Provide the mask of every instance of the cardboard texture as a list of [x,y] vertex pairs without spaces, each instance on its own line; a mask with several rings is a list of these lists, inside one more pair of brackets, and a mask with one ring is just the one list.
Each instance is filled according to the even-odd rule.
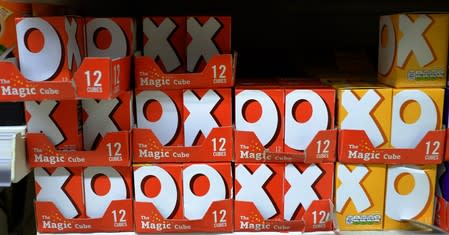
[[212,230],[222,232],[232,232],[232,203],[231,199],[233,195],[231,165],[230,163],[200,163],[198,164],[169,164],[147,165],[138,165],[134,166],[134,187],[136,191],[135,213],[134,215],[136,223],[136,232],[141,233],[194,232],[207,232]]
[[85,55],[84,40],[84,18],[68,16],[56,16],[54,17],[25,17],[16,19],[17,44],[19,57],[19,63],[21,72],[27,80],[38,82],[39,81],[70,81],[73,74],[80,65]]
[[234,148],[235,162],[244,162],[251,163],[261,162],[283,163],[287,162],[310,163],[335,162],[337,149],[337,129],[332,130],[324,130],[318,132],[307,147],[305,151],[301,152],[288,153],[284,152],[271,152],[266,149],[265,148],[257,137],[253,131],[234,131]]
[[163,17],[143,17],[143,55],[152,58],[164,73],[177,73],[186,72],[187,64],[186,48],[187,30],[186,17],[179,16],[167,17]]
[[384,230],[412,230],[416,228],[407,222],[400,222],[401,219],[412,219],[422,223],[432,225],[433,223],[436,176],[436,165],[424,165],[420,166],[416,165],[399,165],[397,166],[388,166],[387,173],[387,179],[385,199],[385,209]]
[[129,167],[104,167],[66,168],[60,167],[52,169],[35,168],[36,190],[38,193],[36,197],[35,207],[37,230],[44,233],[79,232],[110,231],[108,232],[131,231],[133,227],[132,208],[132,200],[133,196],[132,183],[132,169]]
[[27,133],[26,137],[27,141],[27,162],[30,167],[68,167],[91,166],[129,166],[131,158],[130,154],[129,131],[118,131],[120,132],[107,133],[98,145],[98,146],[95,150],[87,151],[73,151],[57,150],[54,145],[50,141],[48,137],[41,133]]
[[386,147],[390,146],[391,119],[392,95],[392,89],[384,86],[373,84],[353,84],[349,85],[335,86],[338,94],[337,99],[337,125],[340,129],[351,130],[364,130],[374,147]]
[[133,102],[133,91],[128,91],[111,100],[103,100],[85,99],[81,101],[83,113],[83,135],[84,149],[89,150],[96,149],[99,142],[104,136],[107,133],[121,131],[131,131],[131,129],[134,125]]
[[60,167],[58,168],[35,168],[34,171],[36,198],[36,203],[43,202],[52,202],[54,205],[65,218],[69,219],[86,217],[84,198],[83,191],[84,193],[83,180],[83,171],[81,167],[73,168],[68,168]]
[[[359,85],[357,83],[346,85],[347,88],[339,89],[339,111],[343,108],[343,112],[339,112],[340,136],[339,160],[346,163],[364,163],[407,164],[432,164],[439,163],[443,160],[444,138],[444,131],[440,131],[442,121],[444,90],[439,88],[392,89],[392,96],[388,105],[383,106],[385,113],[380,113],[380,104],[387,104],[386,99],[369,89],[365,89],[367,100],[354,98],[353,93]],[[352,107],[354,111],[348,112],[348,107]],[[383,125],[389,128],[379,128]],[[370,101],[371,96],[371,104],[365,103]],[[347,115],[342,117],[346,111]],[[359,106],[354,104],[364,104]],[[350,117],[350,112],[354,114]],[[386,112],[387,108],[391,111]]]
[[272,152],[283,152],[284,142],[284,123],[285,111],[284,90],[280,89],[244,89],[236,88],[235,93],[235,109],[234,113],[235,117],[235,129],[238,131],[253,131],[264,147],[268,149]]
[[198,89],[184,90],[183,95],[183,119],[184,123],[183,127],[184,137],[184,146],[188,146],[201,145],[209,134],[213,128],[232,126],[232,93],[231,89],[224,88],[220,89]]
[[235,57],[230,54],[214,55],[209,59],[207,64],[201,72],[187,73],[165,73],[152,58],[145,56],[135,56],[134,62],[135,66],[135,85],[137,90],[171,89],[207,88],[228,88],[233,87],[234,83],[235,61]]
[[171,163],[175,162],[179,163],[190,162],[230,162],[233,158],[233,135],[234,131],[232,127],[228,125],[228,127],[213,128],[207,138],[203,141],[202,145],[188,147],[182,146],[163,146],[158,140],[151,130],[139,128],[133,129],[132,134],[132,143],[133,163]]
[[418,89],[394,89],[393,92],[391,138],[391,145],[396,148],[415,148],[416,146],[429,131],[438,130],[442,129],[442,119],[444,96],[444,89],[433,88],[420,88]]
[[41,102],[31,101],[25,102],[27,129],[29,133],[42,133],[46,135],[54,146],[59,150],[83,150],[82,133],[82,123],[80,109],[80,101],[72,100],[56,101],[50,100]]
[[336,217],[338,225],[340,230],[358,231],[367,230],[382,230],[384,221],[384,199],[386,176],[386,165],[375,164],[369,165],[361,165],[336,163],[336,178],[335,195]]
[[[335,90],[331,88],[327,89],[285,89],[285,113],[284,144],[284,152],[291,152],[304,151],[319,131],[323,130],[334,129],[335,103]],[[311,84],[313,88],[315,84]]]
[[231,16],[189,16],[185,17],[179,16],[165,17],[155,16],[153,17],[143,17],[143,56],[137,56],[135,59],[135,81],[137,90],[156,89],[177,89],[200,88],[213,88],[232,87],[234,83],[234,70],[235,62],[231,53]]
[[165,146],[184,146],[183,123],[182,124],[183,109],[183,94],[182,90],[148,90],[144,91],[136,91],[136,104],[137,126],[139,128],[143,128],[151,130],[157,138],[158,142]]
[[395,87],[444,87],[446,83],[448,41],[449,33],[449,15],[445,14],[415,14],[400,14],[381,16],[379,26],[379,39],[378,76],[380,81]]
[[127,57],[115,60],[107,58],[88,57],[84,59],[79,68],[73,75],[73,80],[66,80],[62,81],[58,80],[36,81],[32,81],[19,71],[17,66],[7,61],[0,61],[0,75],[3,79],[0,79],[0,87],[1,91],[0,100],[9,102],[12,101],[32,101],[55,100],[72,100],[76,98],[109,99],[113,99],[123,92],[129,90],[130,82],[130,75],[131,57]]
[[189,72],[199,72],[206,68],[206,65],[214,55],[221,54],[231,54],[231,16],[190,16],[186,18],[187,36],[186,40],[187,70]]
[[[316,164],[270,164],[250,163],[240,164],[235,165],[235,210],[234,221],[235,231],[255,232],[256,231],[275,231],[279,232],[298,231],[321,231],[331,230],[333,226],[330,218],[332,213],[333,177],[334,166],[333,163]],[[253,196],[258,194],[258,198]]]
[[330,162],[335,160],[336,135],[333,130],[334,126],[335,104],[335,89],[322,84],[318,81],[300,80],[295,82],[286,78],[257,81],[253,79],[244,79],[238,81],[235,94],[235,123],[236,127],[235,140],[235,149],[236,161],[241,162],[305,162],[309,163]]
[[221,89],[200,89],[178,90],[148,90],[136,92],[136,102],[137,128],[133,132],[133,149],[135,162],[145,163],[158,162],[197,162],[201,161],[210,162],[216,162],[231,161],[233,137],[232,128],[232,102],[231,89],[223,88]]

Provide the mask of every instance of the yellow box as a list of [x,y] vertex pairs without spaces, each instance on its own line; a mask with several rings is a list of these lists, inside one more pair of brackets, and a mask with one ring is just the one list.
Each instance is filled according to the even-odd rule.
[[346,164],[336,163],[336,186],[335,195],[336,217],[340,230],[380,230],[383,228],[384,208],[384,200],[386,169],[386,165],[376,164],[368,165]]
[[443,109],[444,101],[444,89],[438,88],[424,88],[420,89],[393,89],[393,98],[391,122],[391,146],[398,148],[414,148],[430,130],[438,130],[442,128]]
[[392,165],[388,167],[387,174],[387,180],[385,202],[384,230],[406,230],[417,229],[406,222],[399,222],[400,219],[411,219],[428,224],[433,224],[434,195],[436,179],[436,166],[434,165],[415,166],[409,165]]
[[342,84],[334,84],[333,87],[337,89],[337,124],[340,129],[364,130],[374,147],[389,147],[390,145],[391,116],[392,88],[390,88],[380,84],[358,82],[360,83]]
[[445,14],[394,14],[380,17],[379,31],[378,76],[380,81],[395,87],[445,87],[446,81],[448,48],[449,20],[449,15]]

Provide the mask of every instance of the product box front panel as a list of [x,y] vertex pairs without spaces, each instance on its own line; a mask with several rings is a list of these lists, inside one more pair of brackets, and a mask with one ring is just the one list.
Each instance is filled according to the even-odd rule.
[[[235,164],[235,200],[251,202],[262,218],[254,218],[255,221],[263,222],[263,220],[283,220],[284,214],[284,195],[283,197],[284,168],[285,164],[271,164],[250,163],[246,164]],[[235,223],[235,231],[245,231],[248,227],[246,222],[241,222],[239,223]],[[236,219],[241,214],[240,210],[245,211],[249,208],[244,207],[240,208],[236,203],[235,207]]]
[[66,168],[60,167],[51,169],[35,168],[36,194],[35,208],[37,229],[41,233],[86,232],[108,231],[110,232],[127,231],[131,231],[133,225],[132,214],[132,200],[133,196],[132,183],[132,169],[129,167],[106,167]]
[[81,167],[77,168],[68,168],[61,167],[57,168],[35,168],[34,173],[36,197],[36,202],[52,202],[54,205],[64,217],[68,219],[79,218],[86,218],[86,211],[84,198],[83,175],[83,170]]
[[[334,164],[332,163],[315,164],[291,163],[287,164],[281,163],[271,163],[267,164],[253,163],[246,163],[244,164],[236,164],[235,169],[235,190],[236,194],[235,199],[235,210],[234,221],[235,231],[255,232],[256,231],[280,231],[284,232],[293,231],[324,231],[333,230],[332,222],[329,220],[331,211],[333,194]],[[311,219],[314,212],[320,211],[321,220]]]
[[85,18],[86,24],[86,48],[87,56],[92,57],[108,57],[114,59],[123,57],[133,55],[136,48],[135,43],[136,45],[136,28],[134,19],[125,17],[101,18]]
[[284,152],[291,152],[304,151],[309,145],[318,132],[322,130],[332,129],[334,126],[335,104],[335,89],[286,89],[285,94],[284,143]]
[[336,217],[340,230],[382,230],[384,221],[384,199],[386,172],[386,165],[375,165],[377,164],[367,165],[346,164],[336,163],[336,177],[335,200]]
[[187,36],[186,40],[187,72],[201,72],[212,57],[219,54],[231,54],[231,16],[190,16],[186,18]]
[[29,101],[24,102],[25,106],[27,126],[28,133],[42,133],[46,135],[57,149],[62,150],[82,150],[83,145],[82,138],[82,128],[80,112],[80,102],[75,100],[65,100],[59,101],[50,100],[41,102]]
[[17,42],[20,70],[26,79],[37,82],[44,81],[67,81],[71,80],[74,73],[79,66],[85,54],[84,43],[84,21],[81,17],[64,16],[59,17],[28,17],[16,19]]
[[[337,107],[338,107],[337,125],[340,129],[359,130],[364,130],[374,147],[390,147],[391,116],[392,98],[392,89],[379,87],[375,88],[357,88],[344,88],[338,89]],[[339,139],[340,142],[346,140]]]
[[142,22],[143,26],[143,55],[151,57],[157,64],[162,71],[166,73],[180,73],[186,71],[186,44],[187,32],[186,17],[178,16],[180,17],[144,17]]
[[253,131],[263,146],[273,152],[283,152],[284,143],[284,126],[283,126],[285,114],[284,109],[284,90],[280,89],[236,89],[235,94],[235,113],[235,129],[239,131]]
[[142,128],[150,129],[154,134],[162,145],[169,146],[183,146],[184,142],[183,137],[183,124],[182,120],[183,112],[183,90],[149,90],[145,91],[136,91],[136,105],[137,127]]
[[449,16],[446,14],[398,14],[394,15],[380,16],[379,33],[379,44],[378,71],[379,79],[385,83],[397,87],[444,87],[446,83],[447,57],[448,46]]
[[[310,208],[314,200],[333,200],[334,163],[310,164],[304,164],[285,164],[284,195],[284,219],[288,221],[293,220],[302,220],[305,213]],[[329,226],[327,229],[330,230]]]
[[387,171],[387,175],[385,201],[385,209],[384,230],[409,230],[416,229],[407,222],[401,222],[398,220],[406,219],[410,219],[418,221],[422,223],[432,225],[433,223],[435,193],[436,175],[436,165],[424,165],[420,166],[416,165],[401,165],[393,166],[389,165]]
[[128,200],[133,198],[132,179],[132,171],[131,167],[88,167],[84,169],[84,197],[86,208],[86,213],[89,218],[102,218],[110,206],[112,201]]
[[193,89],[189,90],[184,90],[183,95],[183,122],[184,142],[184,146],[188,146],[201,145],[206,137],[208,136],[213,128],[232,125],[232,98],[231,89]]
[[210,163],[208,164],[173,164],[139,165],[134,166],[134,185],[136,192],[135,212],[136,226],[136,232],[142,233],[185,232],[204,232],[213,230],[218,231],[228,232],[232,231],[232,203],[231,199],[233,194],[231,166],[230,163]]
[[130,131],[133,126],[133,95],[132,91],[127,91],[114,99],[108,100],[103,100],[85,99],[81,101],[83,112],[83,135],[84,149],[87,150],[95,149],[99,142],[104,136],[107,133],[121,131]]
[[444,96],[444,89],[438,88],[420,89],[393,89],[392,115],[391,126],[391,146],[397,148],[415,148],[417,144],[421,142],[423,138],[429,131],[440,130],[442,126],[442,119]]

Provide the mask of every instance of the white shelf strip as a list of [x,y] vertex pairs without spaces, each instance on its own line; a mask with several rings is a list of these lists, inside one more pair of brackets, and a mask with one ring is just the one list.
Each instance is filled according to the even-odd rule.
[[0,187],[9,187],[12,183],[16,183],[18,182],[29,173],[29,169],[26,163],[25,136],[25,126],[1,126],[0,129]]
[[[314,232],[308,233],[292,232],[288,233],[266,232],[245,232],[223,233],[191,233],[197,235],[286,235],[284,234],[293,235],[298,235],[302,234],[307,235],[363,235],[422,235],[426,234],[443,235],[448,233],[437,232],[421,231],[343,231],[339,232]],[[91,233],[91,235],[110,235],[114,234],[123,235],[145,235],[143,234],[138,234],[131,232],[124,232],[120,233]],[[88,233],[79,233],[81,234],[73,233],[66,233],[63,235],[88,235]],[[169,235],[180,235],[180,233],[176,234],[175,232],[171,234],[167,233]],[[54,234],[43,233],[39,235],[52,235]],[[58,235],[57,233],[53,235]]]

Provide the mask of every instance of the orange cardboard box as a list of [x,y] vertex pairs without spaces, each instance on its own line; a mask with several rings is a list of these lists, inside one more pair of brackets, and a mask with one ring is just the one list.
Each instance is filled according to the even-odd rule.
[[[301,89],[299,85],[298,89],[285,89],[285,96],[284,141],[284,152],[291,152],[304,151],[309,145],[318,132],[318,131],[330,129],[334,128],[335,100],[336,93],[334,89],[330,88],[321,88],[311,89],[307,88]],[[311,88],[315,86],[314,84],[310,84]]]
[[130,131],[134,124],[133,107],[133,91],[126,91],[113,100],[103,100],[85,99],[81,101],[83,112],[83,133],[84,149],[88,150],[95,149],[99,142],[104,137],[105,133],[121,131]]
[[[101,218],[103,217],[113,201],[128,200],[133,198],[132,169],[131,167],[88,167],[83,170],[84,186],[84,198],[86,209],[86,215],[90,218]],[[116,222],[123,222],[120,219]],[[132,213],[130,210],[128,213]]]
[[259,89],[259,87],[250,88],[250,86],[237,87],[235,91],[235,113],[235,130],[250,131],[254,132],[257,137],[261,142],[263,146],[273,152],[283,152],[284,142],[284,118],[285,114],[284,101],[284,89],[270,89],[268,84],[266,89]]
[[35,168],[36,189],[38,193],[36,197],[35,208],[37,226],[37,230],[42,233],[87,232],[108,231],[108,232],[131,231],[133,227],[132,208],[132,200],[133,196],[132,185],[132,169],[129,167],[97,167],[75,168],[66,168],[60,167],[50,171],[43,168]]
[[321,200],[326,200],[333,201],[333,195],[334,169],[334,163],[310,164],[301,164],[286,164],[285,168],[284,191],[284,219],[288,221],[295,220],[299,221],[305,219],[306,212],[314,211],[319,214],[319,216],[315,215],[313,221],[305,221],[306,225],[311,224],[306,231],[332,230],[333,226],[330,217],[330,213],[323,210],[317,210],[314,204],[314,201]]
[[248,163],[246,164],[236,164],[235,172],[236,176],[235,181],[235,231],[280,231],[284,232],[295,231],[322,231],[332,230],[333,226],[331,218],[333,190],[334,163],[312,164],[297,163],[279,164],[270,164]]
[[408,13],[380,16],[379,33],[379,41],[378,76],[380,81],[397,88],[406,87],[444,87],[446,83],[449,31],[449,14],[430,14]]
[[[82,167],[72,168],[57,167],[59,168],[34,168],[34,173],[36,196],[36,202],[52,202],[55,206],[64,217],[68,219],[77,218],[85,218],[86,216],[84,199],[83,178],[83,171]],[[39,224],[40,218],[37,218]],[[43,220],[42,224],[46,224]]]
[[163,72],[168,73],[174,72],[174,73],[186,71],[186,42],[187,32],[186,17],[178,17],[143,17],[143,43],[144,47],[143,51],[143,55],[153,58]]
[[[383,85],[374,83],[353,82],[349,83],[337,83],[332,85],[337,89],[337,125],[340,129],[355,130],[364,130],[374,147],[386,148],[390,146],[391,120],[392,94],[392,89]],[[344,140],[339,139],[340,142]]]
[[[183,201],[181,200],[182,196],[182,164],[162,164],[160,165],[134,165],[133,169],[134,179],[135,201],[139,202],[153,203],[155,208],[165,219],[183,219]],[[141,225],[136,222],[137,227]],[[143,225],[140,229],[144,229]]]
[[124,17],[102,18],[89,18],[85,18],[86,24],[86,48],[87,56],[92,57],[109,57],[113,59],[133,55],[136,49],[136,26],[133,18]]
[[[192,164],[183,164],[183,175],[182,179],[183,187],[183,210],[184,218],[191,221],[194,220],[199,220],[203,218],[209,210],[213,203],[233,198],[233,180],[231,163],[209,163],[205,164],[199,163],[194,163]],[[224,212],[220,211],[216,222],[218,224],[227,224],[231,225],[232,211],[228,211]]]
[[[188,146],[201,145],[206,137],[208,136],[213,128],[225,126],[232,126],[232,98],[231,89],[224,88],[222,89],[198,89],[184,90],[183,95],[183,118],[184,146]],[[224,143],[219,143],[220,145],[224,145]]]
[[215,55],[220,54],[231,54],[231,16],[189,16],[187,19],[187,37],[186,42],[187,46],[186,50],[187,60],[187,72],[198,72],[202,71],[211,58]]
[[76,71],[85,55],[84,42],[84,21],[81,17],[67,16],[56,16],[54,17],[32,17],[16,18],[16,26],[19,62],[21,72],[25,78],[31,81],[67,81],[71,80],[74,73]]
[[393,89],[391,136],[391,145],[396,148],[414,148],[421,142],[423,138],[429,131],[440,130],[442,127],[443,109],[444,97],[444,89],[440,88],[420,88],[418,89]]
[[150,129],[155,135],[161,144],[167,146],[184,146],[183,136],[184,138],[182,121],[183,110],[183,90],[147,90],[145,91],[136,91],[136,105],[137,127]]
[[214,163],[204,164],[173,164],[139,165],[134,166],[134,187],[136,191],[135,212],[136,228],[136,232],[140,233],[187,232],[194,232],[219,231],[228,232],[232,231],[232,203],[231,199],[233,194],[232,187],[232,176],[230,163]]
[[[235,164],[235,180],[234,184],[235,190],[235,201],[244,202],[249,202],[251,207],[249,211],[256,210],[251,214],[246,214],[248,211],[248,207],[241,207],[240,204],[235,204],[235,231],[253,231],[256,227],[260,227],[264,220],[273,220],[282,221],[284,216],[284,189],[283,185],[284,179],[284,168],[285,164],[270,164],[249,163],[245,164]],[[256,213],[260,216],[260,218],[254,213]]]
[[368,165],[346,164],[336,163],[336,178],[335,201],[336,217],[340,230],[382,230],[384,222],[384,206],[386,174],[386,165],[374,164]]
[[27,127],[28,133],[44,133],[51,141],[56,148],[62,150],[83,150],[82,131],[82,126],[80,112],[80,102],[75,100],[65,100],[59,101],[49,100],[40,102],[32,101],[25,101],[25,106]]
[[436,165],[389,165],[387,171],[387,175],[385,201],[385,209],[384,230],[411,230],[416,228],[406,222],[398,221],[404,219],[410,219],[418,221],[422,223],[431,225],[433,224],[436,177]]
[[[0,9],[2,13],[0,20],[0,54],[3,54],[6,50],[17,46],[16,33],[15,22],[15,18],[19,17],[30,16],[31,14],[31,5],[29,4],[8,2],[4,0],[0,1]],[[14,52],[14,56],[17,56],[17,48],[13,50]]]

